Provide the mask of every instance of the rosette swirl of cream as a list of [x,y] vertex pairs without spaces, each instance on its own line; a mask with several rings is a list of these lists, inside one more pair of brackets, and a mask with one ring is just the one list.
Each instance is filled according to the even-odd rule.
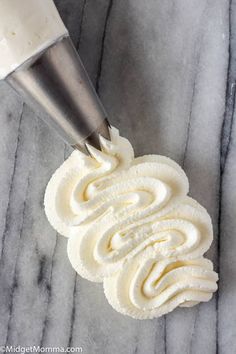
[[188,195],[188,179],[180,166],[165,156],[151,155],[135,158],[132,147],[128,140],[120,136],[117,129],[111,128],[111,142],[101,138],[101,151],[89,147],[91,158],[75,150],[54,174],[48,184],[45,195],[45,211],[50,222],[57,231],[68,238],[68,256],[73,267],[82,277],[95,282],[103,282],[105,294],[109,302],[117,311],[135,318],[143,319],[157,317],[169,312],[178,306],[192,306],[202,301],[208,301],[217,287],[217,275],[213,270],[212,262],[202,257],[210,246],[213,237],[211,220],[206,210]]

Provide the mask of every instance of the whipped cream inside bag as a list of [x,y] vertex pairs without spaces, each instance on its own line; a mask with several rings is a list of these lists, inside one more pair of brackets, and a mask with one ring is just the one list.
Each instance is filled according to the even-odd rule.
[[82,277],[94,282],[103,282],[105,296],[113,308],[123,314],[139,319],[148,319],[158,317],[174,310],[177,306],[188,307],[210,300],[217,287],[218,276],[213,270],[212,262],[202,256],[209,248],[213,238],[211,219],[207,212],[198,202],[187,196],[189,188],[187,176],[179,165],[167,157],[156,155],[151,155],[135,158],[132,146],[128,140],[120,136],[117,129],[111,128],[111,142],[101,138],[102,151],[89,147],[91,158],[75,150],[71,155],[54,174],[48,184],[45,196],[45,211],[51,225],[62,235],[68,237],[68,256],[73,267]]

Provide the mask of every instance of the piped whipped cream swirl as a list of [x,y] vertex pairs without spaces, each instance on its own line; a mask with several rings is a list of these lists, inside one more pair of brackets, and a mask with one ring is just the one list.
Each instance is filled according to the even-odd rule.
[[210,246],[213,237],[211,220],[206,210],[198,203],[187,195],[189,186],[187,177],[179,165],[167,157],[155,155],[151,155],[135,158],[132,146],[128,140],[120,136],[117,129],[111,128],[111,142],[101,138],[101,151],[89,146],[91,157],[86,156],[78,151],[74,151],[71,155],[53,175],[47,187],[45,197],[45,211],[50,222],[57,231],[68,238],[68,256],[73,267],[82,277],[95,282],[103,282],[105,294],[109,302],[117,311],[135,318],[142,319],[158,317],[171,311],[178,306],[192,306],[202,301],[208,301],[217,287],[216,283],[218,279],[211,262],[202,256]]

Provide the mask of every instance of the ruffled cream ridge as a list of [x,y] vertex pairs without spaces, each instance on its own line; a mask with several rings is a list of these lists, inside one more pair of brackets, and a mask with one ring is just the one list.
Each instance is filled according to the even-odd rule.
[[58,232],[68,238],[68,256],[73,267],[81,276],[91,281],[104,283],[104,292],[109,302],[117,311],[135,318],[142,319],[158,317],[171,311],[178,306],[192,306],[202,301],[208,301],[217,287],[217,275],[213,270],[212,262],[202,257],[210,246],[213,236],[211,220],[206,210],[198,203],[187,195],[189,186],[187,177],[179,165],[167,157],[156,155],[151,155],[135,158],[132,146],[128,140],[120,136],[117,129],[111,128],[111,142],[101,138],[101,151],[89,147],[91,158],[75,150],[71,155],[54,174],[48,184],[45,195],[45,210],[49,221]]

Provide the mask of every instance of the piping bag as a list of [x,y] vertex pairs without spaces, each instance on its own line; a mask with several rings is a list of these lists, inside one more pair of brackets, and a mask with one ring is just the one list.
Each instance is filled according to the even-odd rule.
[[56,130],[65,142],[74,148],[87,153],[86,143],[100,150],[99,135],[109,139],[109,125],[104,107],[100,101],[76,50],[54,4],[53,0],[0,0],[0,80],[5,80],[42,119]]

